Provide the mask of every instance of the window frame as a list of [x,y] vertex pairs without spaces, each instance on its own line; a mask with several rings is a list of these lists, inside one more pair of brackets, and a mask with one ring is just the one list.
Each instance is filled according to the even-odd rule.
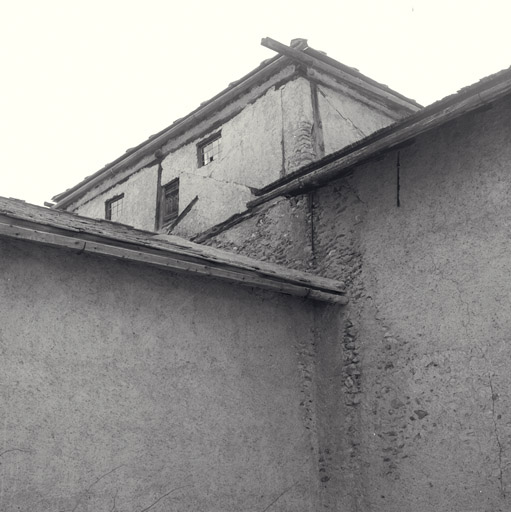
[[[105,201],[105,219],[114,222],[118,222],[119,220],[120,219],[116,219],[112,220],[112,205],[119,201],[122,201],[122,205],[124,199],[125,193],[121,193]],[[123,204],[121,211],[121,213],[122,213],[124,206]]]
[[221,156],[222,149],[220,141],[219,145],[219,149],[217,153],[208,161],[204,161],[204,151],[206,147],[218,140],[221,141],[222,137],[221,130],[211,135],[197,144],[197,153],[198,167],[202,167],[210,164],[218,160]]

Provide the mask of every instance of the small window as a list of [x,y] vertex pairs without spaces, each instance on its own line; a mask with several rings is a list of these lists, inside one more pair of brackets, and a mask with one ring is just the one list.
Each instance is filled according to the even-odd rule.
[[167,224],[173,221],[178,217],[179,211],[179,178],[177,178],[162,187],[162,204],[161,208],[162,216],[161,226]]
[[204,141],[198,144],[198,153],[199,167],[207,165],[212,162],[217,160],[221,155],[221,134],[217,133]]
[[123,211],[123,202],[124,194],[120,194],[110,199],[105,202],[105,219],[113,221],[118,221],[122,215]]

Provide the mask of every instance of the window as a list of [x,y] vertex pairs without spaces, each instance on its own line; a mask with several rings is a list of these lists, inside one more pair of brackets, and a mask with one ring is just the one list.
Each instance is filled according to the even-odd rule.
[[122,215],[123,209],[123,202],[124,194],[120,194],[110,199],[105,202],[105,219],[113,221],[118,221]]
[[198,155],[199,167],[207,165],[212,162],[217,160],[221,155],[221,132],[213,135],[204,141],[198,144]]
[[163,189],[161,198],[162,202],[161,209],[161,216],[162,220],[161,225],[167,224],[173,221],[178,217],[179,211],[179,178],[177,178],[162,187]]

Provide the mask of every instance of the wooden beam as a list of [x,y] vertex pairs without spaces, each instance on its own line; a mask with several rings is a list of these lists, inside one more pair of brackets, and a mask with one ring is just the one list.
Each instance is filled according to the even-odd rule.
[[376,86],[371,83],[350,72],[342,70],[317,58],[283,44],[271,38],[262,38],[261,44],[266,47],[280,54],[291,58],[299,62],[308,67],[311,67],[324,72],[344,82],[370,93],[374,96],[385,99],[387,101],[414,111],[418,109],[418,106],[402,98],[391,93],[388,89]]
[[[98,240],[84,239],[73,232],[68,235],[45,231],[43,225],[37,229],[19,226],[14,223],[0,223],[0,236],[28,241],[50,246],[72,250],[78,254],[88,253],[145,264],[155,267],[189,275],[199,275],[296,296],[346,305],[347,300],[344,294],[344,285],[339,282],[283,268],[278,266],[223,252],[213,248],[202,248],[198,245],[193,252],[189,248],[197,244],[185,243],[183,247],[177,247],[165,242],[165,234],[149,246],[138,245],[135,249],[111,244],[106,240]],[[194,254],[196,262],[185,258]]]
[[380,154],[393,149],[405,143],[409,140],[432,129],[436,128],[459,116],[470,112],[499,99],[506,95],[511,93],[511,79],[497,84],[485,90],[476,92],[465,99],[449,104],[440,109],[432,109],[431,113],[427,116],[427,110],[418,112],[415,120],[406,119],[382,130],[381,135],[369,136],[368,142],[336,160],[328,163],[274,189],[247,203],[247,208],[252,208],[279,196],[288,195],[295,195],[301,191],[318,186],[326,182],[337,178],[354,167],[370,160]]

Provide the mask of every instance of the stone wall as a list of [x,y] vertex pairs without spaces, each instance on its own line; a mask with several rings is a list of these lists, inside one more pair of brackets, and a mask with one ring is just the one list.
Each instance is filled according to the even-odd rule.
[[[340,279],[346,282],[351,301],[343,312],[318,309],[315,315],[317,328],[315,397],[317,414],[321,501],[326,508],[356,512],[508,511],[511,505],[511,384],[508,368],[511,360],[509,299],[511,295],[510,224],[511,100],[507,98],[485,110],[471,113],[417,138],[411,145],[388,153],[314,192],[311,217],[301,219],[301,230],[312,236],[313,267],[318,274]],[[251,244],[252,228],[260,222],[255,217],[244,232],[242,223],[208,243],[225,244],[226,238],[242,252],[256,251]],[[266,252],[271,254],[271,246],[295,228],[275,215],[270,226],[267,212],[260,219],[268,230]],[[302,258],[303,250],[297,239],[286,252],[290,267]],[[281,212],[306,201],[306,196],[278,201]]]
[[1,372],[0,511],[74,512],[172,510],[191,511],[290,510],[308,512],[316,508],[317,441],[313,433],[312,389],[314,328],[311,302],[207,279],[192,278],[129,263],[2,239],[0,243],[0,330]]

